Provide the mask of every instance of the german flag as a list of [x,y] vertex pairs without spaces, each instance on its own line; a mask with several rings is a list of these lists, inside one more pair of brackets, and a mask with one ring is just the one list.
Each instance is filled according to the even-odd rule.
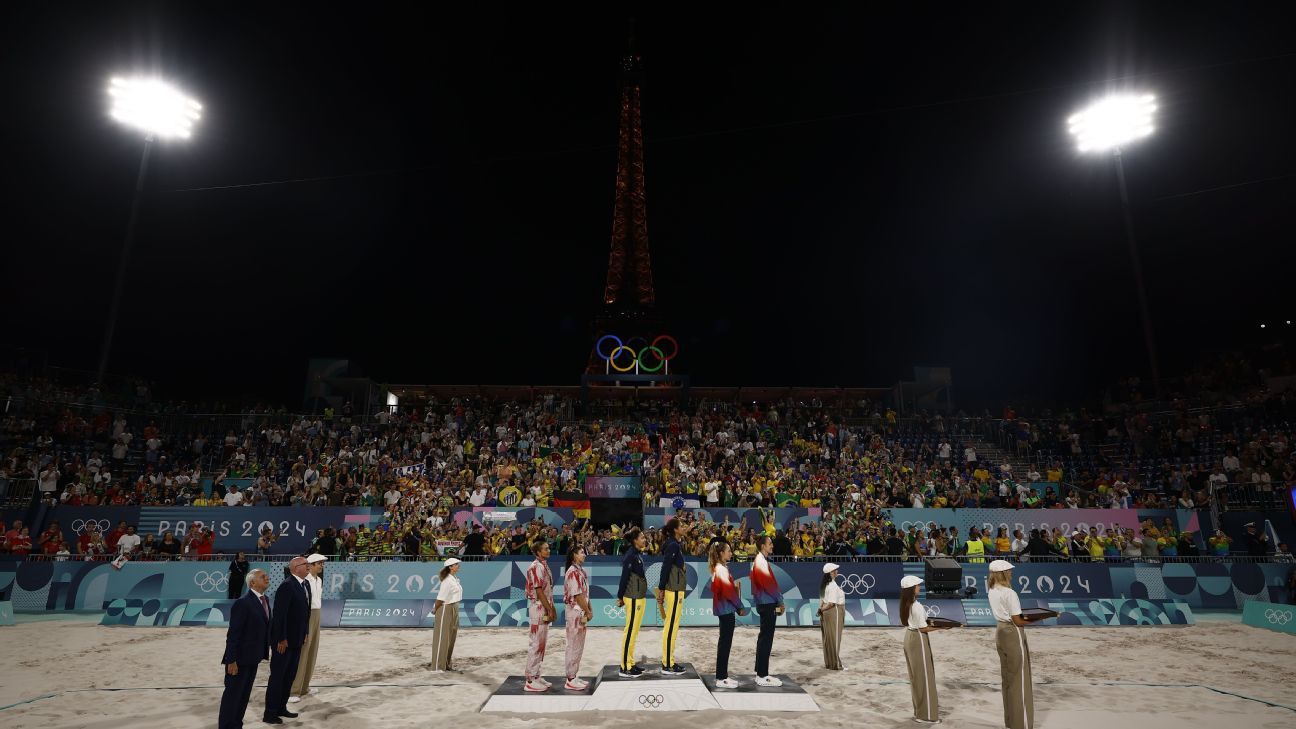
[[559,491],[554,493],[552,503],[555,508],[573,508],[575,518],[589,518],[591,510],[590,500],[587,495],[582,492],[576,491]]

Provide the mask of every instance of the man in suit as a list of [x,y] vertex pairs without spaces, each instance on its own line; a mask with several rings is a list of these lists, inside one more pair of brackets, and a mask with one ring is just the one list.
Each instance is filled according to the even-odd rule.
[[221,700],[219,714],[219,729],[242,729],[243,720],[260,662],[269,658],[271,612],[270,605],[264,593],[269,583],[269,576],[259,568],[249,572],[247,581],[249,592],[233,602],[222,664],[225,669],[225,689]]
[[310,606],[310,588],[305,579],[308,569],[306,558],[298,556],[294,558],[288,565],[289,574],[276,590],[270,630],[271,656],[271,673],[266,690],[266,707],[262,722],[270,724],[283,724],[282,717],[295,718],[298,714],[287,710],[287,701],[300,658],[300,653],[308,634]]

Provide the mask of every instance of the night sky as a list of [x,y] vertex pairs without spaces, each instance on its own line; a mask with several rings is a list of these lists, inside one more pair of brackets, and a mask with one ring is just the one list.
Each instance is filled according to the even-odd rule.
[[193,399],[243,393],[297,405],[309,356],[349,358],[379,382],[577,384],[586,361],[607,267],[615,160],[618,70],[632,13],[646,70],[643,97],[649,225],[659,309],[682,344],[681,365],[698,384],[885,386],[910,377],[913,364],[950,365],[960,399],[1071,397],[1147,368],[1112,160],[1077,155],[1066,131],[1066,116],[1108,89],[1150,90],[1160,101],[1158,132],[1124,156],[1162,368],[1170,376],[1210,353],[1258,343],[1260,323],[1296,318],[1291,290],[1296,190],[1296,41],[1282,3],[919,3],[766,11],[736,5],[701,16],[696,3],[652,11],[528,9],[459,17],[443,7],[298,3],[26,3],[9,9],[3,31],[6,256],[2,299],[4,344],[43,349],[53,365],[94,370],[143,140],[107,118],[105,89],[109,75],[156,71],[204,102],[206,112],[191,141],[155,146],[110,371],[150,377],[162,394]]

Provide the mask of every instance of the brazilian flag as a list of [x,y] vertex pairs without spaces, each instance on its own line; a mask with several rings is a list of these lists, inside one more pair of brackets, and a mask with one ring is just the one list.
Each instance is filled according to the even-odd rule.
[[790,506],[794,507],[798,505],[798,498],[793,494],[785,492],[780,492],[775,498],[776,505],[781,508]]

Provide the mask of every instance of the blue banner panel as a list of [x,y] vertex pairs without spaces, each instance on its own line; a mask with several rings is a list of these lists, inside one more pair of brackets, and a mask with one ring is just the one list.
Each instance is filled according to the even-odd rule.
[[1252,601],[1245,604],[1242,623],[1256,627],[1283,632],[1296,634],[1296,606],[1257,601]]
[[728,523],[736,526],[746,520],[746,526],[759,531],[763,528],[764,516],[772,514],[775,529],[787,530],[801,524],[809,525],[820,522],[821,508],[811,508],[793,507],[768,509],[750,508],[713,508],[677,509],[666,507],[646,507],[644,511],[643,524],[644,528],[660,528],[679,511],[688,511],[696,515],[698,519],[715,523]]
[[452,510],[452,520],[457,524],[477,523],[486,526],[499,526],[524,525],[536,519],[543,521],[546,525],[558,527],[575,521],[574,510],[570,508],[530,507],[457,507]]
[[369,523],[372,510],[343,507],[141,507],[137,531],[141,536],[152,533],[159,539],[167,532],[178,532],[182,535],[195,522],[211,528],[215,536],[214,547],[217,552],[233,553],[240,550],[250,553],[256,552],[257,541],[262,529],[268,527],[279,537],[273,548],[275,553],[305,552],[315,540],[317,530],[329,527],[341,529],[356,523]]
[[[1022,599],[1057,596],[1063,598],[1103,598],[1113,596],[1109,565],[1105,563],[1063,562],[1020,562],[1015,564],[1012,574],[1013,586]],[[965,586],[975,587],[978,595],[987,595],[988,564],[963,563],[963,578]]]
[[343,602],[338,627],[419,627],[423,622],[424,616],[430,613],[435,601],[373,599],[375,600],[347,600]]
[[641,478],[634,476],[590,476],[585,479],[584,492],[589,498],[640,498],[642,494]]
[[[122,506],[60,506],[49,513],[44,528],[51,526],[54,521],[58,522],[65,541],[69,544],[70,551],[76,552],[79,538],[94,524],[105,536],[121,522],[125,521],[127,525],[136,525],[139,533],[138,525],[140,514],[140,507]],[[33,531],[32,536],[34,541],[38,535]]]

